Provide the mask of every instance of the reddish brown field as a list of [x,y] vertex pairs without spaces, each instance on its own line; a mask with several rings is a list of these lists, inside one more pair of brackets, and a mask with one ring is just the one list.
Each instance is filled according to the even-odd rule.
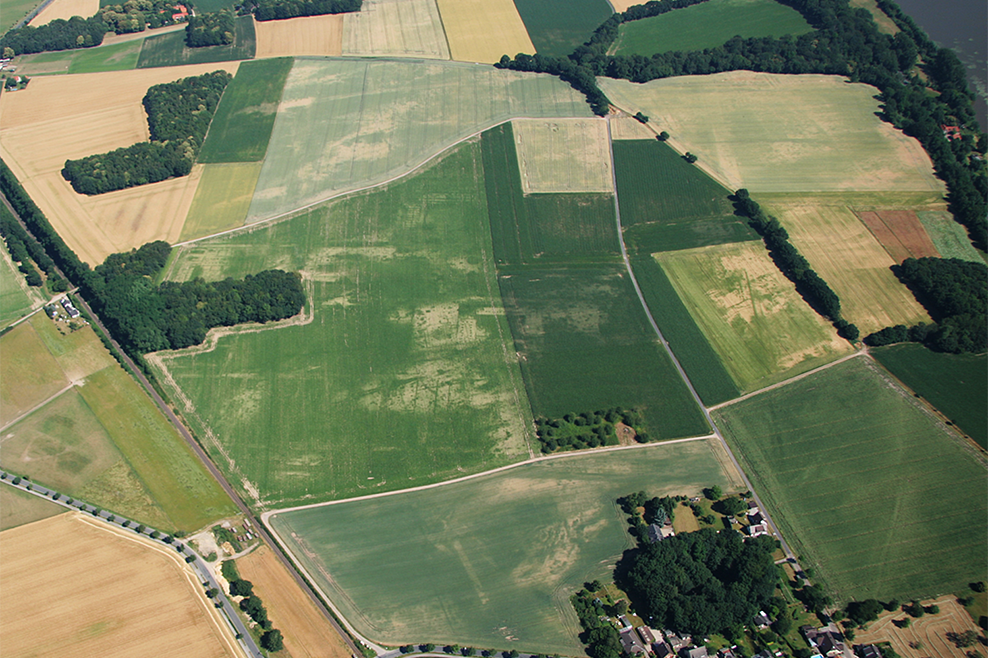
[[897,264],[908,258],[939,257],[940,255],[916,214],[910,210],[881,210],[877,211],[860,211],[856,213]]

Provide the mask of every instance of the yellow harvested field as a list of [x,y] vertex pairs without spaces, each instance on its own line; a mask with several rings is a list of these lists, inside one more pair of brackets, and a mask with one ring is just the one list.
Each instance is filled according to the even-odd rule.
[[402,56],[439,59],[450,59],[449,47],[435,0],[364,0],[359,12],[345,14],[343,20],[343,54],[348,55],[381,56]]
[[513,0],[437,0],[449,44],[452,59],[462,61],[494,63],[506,54],[512,57],[519,53],[535,54],[535,49]]
[[631,140],[656,139],[656,134],[651,129],[629,115],[621,113],[614,115],[610,115],[608,119],[610,123],[611,137],[615,140]]
[[855,644],[863,644],[889,642],[898,655],[904,658],[924,658],[935,655],[939,658],[967,658],[972,654],[947,639],[947,633],[955,633],[959,634],[970,631],[983,635],[966,610],[957,601],[956,596],[946,595],[932,601],[923,601],[924,605],[936,604],[941,611],[935,615],[926,615],[918,619],[912,619],[908,628],[899,628],[892,623],[909,617],[901,611],[883,612],[876,621],[869,623],[867,627],[856,632]]
[[622,12],[635,5],[644,4],[641,0],[607,0],[615,12]]
[[66,76],[37,77],[27,89],[0,97],[0,154],[59,233],[84,261],[96,266],[110,253],[128,250],[157,239],[177,241],[194,195],[202,168],[196,167],[190,176],[90,197],[75,193],[60,173],[66,159],[98,154],[148,139],[146,118],[141,101],[149,86],[220,69],[235,73],[238,62],[223,63]]
[[606,78],[597,79],[602,89],[616,106],[628,113],[644,112],[654,127],[670,132],[670,145],[680,152],[690,151],[699,157],[698,165],[730,189],[746,188],[753,192],[944,191],[943,183],[934,176],[931,161],[917,140],[908,137],[874,115],[879,109],[876,87],[850,83],[843,77],[820,75],[783,75],[737,71],[712,75],[669,78],[640,84]]
[[285,647],[293,658],[350,658],[350,652],[340,636],[301,589],[282,564],[265,545],[235,562],[241,577],[252,582],[257,595],[263,600],[273,624],[283,632]]
[[184,241],[202,237],[240,226],[244,223],[263,162],[251,162],[249,163],[227,163],[202,165],[202,175],[180,236],[179,240]]
[[613,180],[606,120],[591,118],[572,118],[568,119],[518,119],[513,121],[513,132],[524,194],[589,192],[613,193]]
[[55,0],[30,21],[29,25],[34,27],[46,24],[56,19],[66,20],[74,16],[79,16],[85,18],[91,17],[97,13],[100,5],[99,0]]
[[343,23],[343,15],[337,14],[289,19],[285,20],[255,21],[254,25],[256,37],[256,58],[263,58],[289,56],[326,56],[342,54]]
[[770,215],[777,217],[789,233],[792,243],[840,298],[843,318],[857,325],[863,336],[890,325],[931,322],[930,318],[907,287],[898,281],[889,268],[895,263],[875,237],[838,195],[832,198],[810,197],[800,201],[788,200],[758,199]]
[[197,579],[175,552],[121,530],[115,530],[76,511],[0,532],[0,551],[3,555],[2,574],[5,591],[25,593],[15,606],[7,605],[0,619],[4,656],[57,656],[61,658],[157,656],[177,655],[201,658],[223,658],[242,655]]

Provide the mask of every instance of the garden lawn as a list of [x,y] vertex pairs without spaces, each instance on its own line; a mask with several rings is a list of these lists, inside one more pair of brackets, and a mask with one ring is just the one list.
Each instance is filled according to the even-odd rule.
[[[817,577],[839,603],[868,598],[924,599],[960,590],[969,582],[982,579],[988,570],[988,529],[982,521],[988,511],[988,487],[983,460],[967,444],[946,431],[866,357],[859,357],[785,386],[720,409],[713,417],[774,519],[806,567],[815,567]],[[930,501],[950,501],[931,514]]]
[[185,44],[185,31],[179,31],[151,36],[144,40],[137,65],[139,69],[242,60],[254,58],[256,40],[252,15],[235,18],[234,42],[229,45],[189,48]]

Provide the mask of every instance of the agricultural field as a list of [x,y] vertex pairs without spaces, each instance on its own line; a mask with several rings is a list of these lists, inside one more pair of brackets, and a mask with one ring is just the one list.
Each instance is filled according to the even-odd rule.
[[235,561],[240,577],[253,583],[254,591],[263,601],[274,626],[282,630],[286,652],[293,658],[350,658],[351,653],[339,635],[299,586],[284,565],[266,545]]
[[0,531],[6,530],[54,516],[65,511],[62,507],[10,486],[0,486]]
[[605,0],[515,0],[515,4],[538,54],[561,57],[567,56],[578,46],[588,40],[596,28],[614,13],[611,5]]
[[258,162],[264,158],[286,80],[293,64],[291,57],[244,62],[240,65],[234,78],[227,87],[218,106],[197,160],[200,163]]
[[859,211],[855,213],[895,262],[900,263],[908,258],[940,257],[931,239],[925,230],[915,212],[908,210],[877,210],[875,211]]
[[99,0],[54,0],[30,21],[29,25],[35,27],[46,24],[57,19],[67,20],[74,16],[88,18],[96,14],[100,7]]
[[988,383],[984,374],[988,371],[988,359],[987,355],[937,353],[915,344],[901,344],[874,349],[870,352],[879,362],[904,384],[935,407],[983,448],[988,449],[988,411],[983,403],[988,397]]
[[451,60],[494,63],[506,54],[512,57],[518,53],[534,53],[535,49],[513,0],[438,0],[438,6],[449,45]]
[[23,19],[32,11],[41,4],[41,0],[9,0],[4,2],[4,9],[2,17],[0,20],[0,34],[4,34],[17,23]]
[[530,456],[531,417],[517,361],[511,355],[510,334],[496,285],[479,144],[475,140],[453,150],[416,175],[375,191],[349,197],[259,230],[232,234],[181,248],[168,276],[173,279],[238,277],[274,266],[303,272],[309,305],[305,315],[272,327],[213,332],[205,347],[155,357],[160,376],[229,478],[261,509],[293,503],[329,500],[435,482],[507,464]]
[[344,17],[339,13],[290,19],[255,22],[256,48],[255,55],[258,59],[274,57],[295,56],[332,56],[342,54],[342,45]]
[[649,58],[652,54],[676,51],[696,51],[719,46],[738,34],[744,38],[796,36],[813,30],[799,12],[774,0],[712,0],[702,4],[623,24],[611,51],[618,55],[641,55]]
[[179,237],[179,242],[202,237],[240,226],[244,223],[262,166],[260,162],[248,162],[244,163],[216,164],[203,165],[200,180]]
[[112,45],[106,45],[94,48],[34,54],[22,56],[17,60],[18,72],[30,76],[45,74],[66,73],[71,74],[100,72],[135,69],[142,46],[142,41],[134,40]]
[[443,26],[435,0],[364,0],[359,12],[343,14],[342,54],[354,56],[387,56],[435,59],[450,59],[450,52]]
[[862,84],[849,84],[843,77],[819,75],[791,76],[741,71],[711,75],[676,77],[639,84],[601,77],[597,82],[613,103],[631,114],[642,111],[656,128],[670,132],[670,144],[681,152],[690,151],[699,157],[697,164],[731,191],[744,187],[753,192],[925,191],[943,193],[943,183],[935,178],[930,160],[918,142],[874,116],[879,109],[875,88]]
[[592,192],[612,194],[614,190],[610,152],[606,121],[601,119],[537,120],[526,119],[515,119],[512,126],[524,194]]
[[197,48],[188,48],[185,44],[185,31],[168,32],[149,36],[144,40],[137,66],[138,69],[181,66],[252,59],[255,55],[256,41],[253,18],[249,16],[242,16],[235,19],[234,40],[232,44]]
[[612,114],[607,117],[610,127],[612,140],[651,140],[656,138],[657,133],[649,127],[623,112],[619,112]]
[[935,615],[925,615],[920,619],[912,619],[908,628],[902,628],[893,623],[906,617],[902,611],[883,612],[876,621],[868,624],[866,628],[857,632],[855,642],[866,643],[889,642],[898,655],[904,658],[925,658],[929,656],[936,656],[940,658],[969,658],[969,649],[962,648],[947,639],[948,633],[963,633],[970,630],[980,635],[984,630],[979,629],[963,606],[958,603],[956,595],[942,596],[932,601],[924,601],[925,605],[936,605],[941,611]]
[[[984,577],[988,566],[985,550],[988,532],[982,520],[988,511],[985,465],[974,449],[938,423],[866,356],[849,360],[795,382],[715,411],[714,418],[778,526],[806,567],[814,567],[818,578],[838,602],[868,598],[909,600],[962,590],[967,583]],[[934,514],[929,513],[930,500],[950,501]]]
[[955,221],[950,213],[944,210],[930,210],[917,212],[920,221],[933,242],[936,249],[942,258],[957,258],[973,262],[985,262],[985,258],[974,248],[967,234],[966,229]]
[[827,363],[851,351],[851,345],[839,337],[827,321],[810,308],[776,266],[762,243],[752,241],[655,254],[654,258],[662,267],[679,296],[742,392],[750,392]]
[[[742,485],[718,442],[708,439],[554,458],[435,488],[272,514],[267,520],[317,584],[357,628],[373,640],[388,643],[421,642],[578,655],[584,650],[577,637],[580,628],[568,599],[585,581],[608,576],[612,565],[633,542],[615,498],[643,488],[650,495],[697,495],[702,488],[715,483],[732,492]],[[386,528],[387,541],[380,540]]]
[[3,96],[0,130],[0,154],[61,236],[83,261],[95,266],[111,253],[125,251],[157,239],[176,242],[194,196],[202,168],[195,168],[190,176],[91,197],[75,193],[60,173],[66,159],[77,158],[108,151],[148,139],[146,117],[141,101],[149,86],[221,69],[235,73],[238,63],[227,63],[170,68],[97,73],[84,76],[53,76],[36,78],[25,90]]
[[[28,287],[24,276],[17,268],[17,264],[11,260],[5,244],[0,243],[0,327],[5,326],[28,314],[35,306],[43,301],[42,297],[38,289]],[[6,206],[0,207],[0,213],[8,212]]]
[[582,95],[555,77],[496,70],[492,67],[458,63],[388,61],[369,59],[297,59],[288,77],[267,153],[248,216],[250,223],[282,215],[347,192],[388,181],[411,171],[453,144],[495,124],[516,116],[541,117],[590,117],[590,111]]
[[777,217],[788,232],[792,243],[839,297],[843,317],[858,326],[863,336],[890,325],[903,324],[910,326],[919,322],[930,322],[929,317],[908,288],[897,280],[889,268],[895,263],[875,237],[852,211],[847,202],[836,195],[825,197],[807,196],[799,200],[776,198],[766,195],[757,197],[770,215]]
[[44,345],[33,326],[34,322],[23,322],[0,338],[0,347],[3,357],[0,361],[0,426],[5,426],[56,394],[70,383],[54,358]]
[[[76,513],[61,515],[0,533],[5,588],[32,593],[18,598],[17,606],[7,606],[0,622],[5,652],[14,655],[57,655],[69,658],[98,655],[110,658],[140,655],[193,655],[208,658],[223,658],[241,655],[220,614],[205,596],[202,586],[174,550],[168,550],[121,530],[116,532]],[[149,596],[148,583],[153,583],[153,596]]]

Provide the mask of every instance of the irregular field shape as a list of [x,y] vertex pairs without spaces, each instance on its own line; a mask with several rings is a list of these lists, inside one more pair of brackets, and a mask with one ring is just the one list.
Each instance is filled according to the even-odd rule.
[[896,263],[900,263],[907,258],[940,257],[915,212],[907,210],[879,210],[877,211],[857,211],[857,215]]
[[[268,521],[319,586],[357,628],[374,640],[390,643],[425,641],[577,655],[583,650],[577,638],[580,628],[568,599],[587,579],[607,577],[620,552],[633,546],[624,517],[613,501],[628,492],[644,489],[651,495],[696,495],[702,487],[718,482],[728,492],[741,486],[720,445],[711,439],[691,442],[552,459],[428,490],[273,514]],[[388,528],[388,542],[379,541],[381,528]]]
[[519,119],[512,122],[512,126],[524,194],[544,193],[586,192],[613,193],[613,180],[606,120],[599,119],[537,120]]
[[515,0],[515,4],[538,54],[562,57],[569,55],[575,48],[589,39],[596,28],[612,14],[613,10],[606,0]]
[[450,59],[450,53],[443,26],[435,0],[364,0],[359,12],[346,13],[343,17],[342,53],[348,55],[416,57],[434,59]]
[[956,222],[948,211],[942,210],[919,211],[917,215],[939,254],[944,258],[958,258],[972,262],[985,262],[984,258],[973,246],[965,228]]
[[680,152],[691,151],[700,158],[697,164],[732,191],[743,187],[754,192],[838,191],[944,191],[943,184],[934,177],[931,162],[919,143],[874,116],[879,107],[874,86],[850,84],[842,77],[819,75],[781,75],[741,71],[703,76],[689,76],[658,80],[639,85],[624,80],[598,79],[601,88],[616,105],[630,113],[641,111],[671,134],[670,143]]
[[283,20],[255,21],[256,46],[255,57],[259,59],[271,57],[294,56],[329,56],[342,54],[343,23],[344,17],[338,14],[303,17]]
[[985,377],[988,367],[988,355],[937,353],[916,344],[904,344],[884,347],[871,351],[878,361],[909,388],[924,398],[984,448],[988,451],[988,410],[983,403],[988,397],[988,382]]
[[238,277],[272,267],[301,271],[307,282],[310,312],[290,326],[232,333],[216,340],[214,349],[165,354],[162,380],[176,391],[186,416],[208,443],[231,481],[262,506],[333,499],[439,481],[513,462],[529,454],[531,416],[495,282],[480,152],[477,144],[468,142],[422,172],[380,190],[343,199],[271,227],[201,242],[182,250],[169,276],[173,279]]
[[179,242],[199,238],[243,225],[262,166],[260,162],[212,164],[203,165],[201,178],[180,235]]
[[499,61],[502,55],[513,56],[518,53],[535,53],[535,48],[512,0],[438,0],[438,5],[449,46],[452,60],[491,63]]
[[828,322],[811,309],[777,268],[761,242],[742,242],[664,253],[655,255],[680,297],[742,391],[755,390],[821,365],[851,351],[849,343],[838,337]]
[[104,45],[99,47],[64,51],[41,53],[21,56],[17,61],[18,72],[28,76],[57,73],[87,73],[134,69],[142,46],[141,41],[130,41],[112,45]]
[[[838,602],[870,598],[924,599],[946,592],[958,592],[988,571],[988,530],[980,521],[988,511],[988,484],[983,461],[967,445],[948,432],[890,382],[865,356],[853,359],[798,381],[715,411],[714,418],[787,540],[791,542],[804,567],[811,566]],[[951,504],[935,514],[926,514],[930,500],[949,500]]]
[[611,50],[618,55],[641,55],[649,58],[652,54],[676,51],[698,51],[719,46],[738,35],[744,38],[779,37],[789,34],[796,36],[812,31],[812,28],[796,10],[772,0],[711,0],[702,4],[676,10],[660,15],[622,24],[619,29],[619,36]]
[[[4,587],[30,589],[35,595],[7,608],[0,623],[6,652],[16,655],[45,654],[70,658],[98,655],[108,658],[141,655],[192,655],[210,658],[239,656],[239,651],[200,584],[175,551],[95,525],[96,521],[87,522],[81,513],[61,515],[0,533],[0,548],[4,554]],[[154,583],[154,596],[148,596],[148,583]]]
[[55,394],[70,383],[54,358],[46,348],[30,322],[24,322],[5,334],[0,341],[0,427],[7,424]]
[[99,0],[54,0],[30,21],[29,25],[35,27],[46,24],[56,19],[67,20],[75,15],[85,18],[93,16],[98,12],[100,5]]
[[499,122],[519,116],[590,116],[584,98],[555,77],[511,72],[469,64],[360,60],[298,60],[289,74],[262,171],[248,217],[248,223],[271,218],[346,192],[395,178],[422,164],[430,157],[462,139]]
[[926,615],[919,619],[913,619],[906,629],[895,623],[902,620],[901,612],[897,610],[880,614],[877,620],[868,624],[866,629],[856,635],[855,643],[863,643],[876,644],[880,642],[888,642],[897,653],[904,658],[925,658],[932,655],[942,658],[968,658],[967,648],[959,647],[948,639],[954,633],[958,634],[968,631],[981,633],[971,616],[974,611],[966,609],[959,603],[956,596],[951,595],[940,597],[931,602],[941,610],[935,615]]
[[248,555],[235,560],[239,575],[253,584],[255,593],[262,599],[273,624],[283,632],[285,649],[294,658],[351,658],[351,652],[327,619],[300,588],[287,569],[267,546],[262,546]]
[[232,44],[197,48],[190,48],[185,45],[185,32],[165,32],[150,36],[144,41],[137,67],[141,69],[148,68],[181,66],[252,59],[255,55],[256,45],[256,36],[254,30],[254,22],[252,16],[243,16],[235,19],[234,40]]
[[100,73],[83,76],[38,77],[28,88],[15,94],[4,94],[0,102],[0,154],[59,234],[82,260],[96,266],[111,253],[130,250],[155,239],[176,242],[194,195],[201,169],[195,168],[190,176],[94,196],[76,194],[60,174],[66,159],[79,158],[127,146],[148,139],[147,123],[141,100],[150,86],[220,69],[236,72],[237,63]]
[[897,280],[889,268],[895,263],[874,237],[847,206],[841,205],[839,201],[807,198],[805,205],[796,202],[778,203],[770,200],[764,203],[766,212],[778,218],[789,233],[791,242],[840,298],[842,316],[857,325],[863,336],[890,325],[904,324],[910,326],[919,322],[930,322],[929,317],[908,288]]
[[6,530],[37,521],[65,512],[64,508],[34,495],[9,486],[0,486],[0,531]]

